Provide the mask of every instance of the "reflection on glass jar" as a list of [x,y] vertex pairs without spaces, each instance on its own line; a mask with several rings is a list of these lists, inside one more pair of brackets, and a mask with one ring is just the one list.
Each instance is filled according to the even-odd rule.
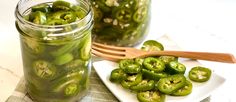
[[149,0],[91,0],[91,3],[93,7],[95,24],[93,30],[93,36],[96,42],[113,45],[120,46],[133,46],[139,43],[144,39],[148,32],[149,25],[150,19],[150,5],[151,1]]
[[89,76],[91,68],[91,32],[93,24],[93,13],[91,12],[91,8],[88,3],[83,1],[69,0],[65,1],[45,0],[37,0],[39,1],[31,0],[21,0],[18,4],[15,11],[16,19],[16,28],[20,34],[20,38],[24,71],[24,78],[25,76],[27,90],[30,95],[35,101],[44,102],[64,102],[80,100],[84,96],[88,90],[89,82]]

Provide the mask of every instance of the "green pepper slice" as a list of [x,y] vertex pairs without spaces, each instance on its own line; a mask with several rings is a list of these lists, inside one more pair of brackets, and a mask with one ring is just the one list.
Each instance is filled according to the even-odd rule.
[[43,12],[49,12],[51,9],[49,4],[40,4],[35,6],[34,6],[31,8],[32,12],[40,11]]
[[136,74],[140,72],[141,72],[141,66],[140,65],[135,63],[130,63],[132,64],[128,64],[123,70],[125,70],[123,71],[129,74]]
[[173,93],[170,95],[177,96],[184,96],[189,95],[192,91],[192,83],[190,81],[186,80],[186,82],[185,86],[184,86]]
[[71,6],[72,5],[68,2],[60,0],[56,0],[58,1],[53,2],[52,9],[56,11],[61,10],[70,10]]
[[154,87],[154,80],[145,80],[147,79],[141,81],[141,82],[134,86],[131,86],[130,89],[134,91],[145,91],[152,90]]
[[140,65],[143,65],[144,59],[145,58],[136,58],[135,57],[134,62]]
[[104,12],[110,12],[111,10],[111,8],[106,5],[105,2],[98,0],[96,0],[96,4],[97,4],[99,9],[100,9]]
[[118,69],[111,70],[113,71],[111,72],[109,80],[112,82],[116,82],[119,83],[125,79],[127,78],[127,74],[120,68],[116,68]]
[[205,82],[209,80],[211,76],[211,72],[212,73],[210,69],[208,68],[203,67],[199,66],[195,66],[197,67],[193,67],[189,72],[189,75],[188,76],[190,80],[197,82]]
[[164,70],[165,69],[165,65],[163,61],[162,61],[157,58],[151,57],[147,57],[146,59],[145,57],[143,64],[145,67],[145,68],[155,72],[160,72]]
[[45,46],[39,44],[36,39],[33,39],[24,37],[23,39],[23,43],[28,50],[30,52],[36,54],[40,54],[44,52],[45,50]]
[[55,66],[52,64],[46,61],[42,60],[38,60],[34,62],[33,63],[33,69],[35,73],[35,75],[39,77],[40,78],[46,79],[50,79],[55,76],[57,70]]
[[70,62],[65,64],[64,69],[68,71],[70,71],[77,68],[81,68],[80,69],[85,67],[89,64],[88,63],[87,61],[84,61],[80,59],[76,59],[72,61],[70,61]]
[[143,92],[139,92],[137,95],[138,100],[141,102],[164,102],[165,100],[165,95],[158,91],[145,91]]
[[48,20],[46,24],[47,25],[60,25],[67,24],[67,22],[65,20],[61,19],[51,19],[53,20]]
[[70,11],[56,11],[58,12],[54,12],[52,15],[51,19],[61,19],[67,22],[68,23],[70,23],[76,21],[77,16],[76,15],[74,12]]
[[82,77],[83,72],[79,71],[75,71],[77,72],[71,72],[65,75],[60,78],[57,79],[52,82],[52,92],[54,92],[60,96],[67,97],[76,95],[81,89],[80,86],[80,81]]
[[186,69],[185,65],[179,62],[175,61],[171,61],[168,65],[167,63],[166,72],[167,72],[171,74],[184,74],[186,70]]
[[142,73],[145,78],[158,81],[160,79],[168,76],[169,75],[163,72],[160,72],[156,73],[156,72],[145,69],[142,69]]
[[147,6],[143,6],[139,8],[137,9],[139,10],[136,10],[133,16],[133,20],[138,23],[143,22],[146,18],[148,15],[147,16],[148,12],[148,7]]
[[124,69],[130,64],[134,63],[134,60],[132,59],[122,59],[124,60],[120,60],[119,65],[120,68]]
[[123,22],[127,22],[131,20],[132,18],[132,16],[133,14],[131,9],[126,6],[130,4],[126,3],[125,3],[121,5],[122,6],[117,7],[112,10],[112,16],[118,20],[118,21]]
[[47,18],[45,14],[46,13],[44,13],[40,11],[38,11],[30,13],[29,17],[29,21],[34,23],[37,24],[45,24],[47,22]]
[[73,60],[74,58],[72,54],[70,53],[66,53],[66,54],[56,57],[54,61],[53,62],[57,65],[63,65]]
[[170,94],[176,91],[184,86],[186,82],[186,79],[184,75],[180,74],[175,74],[177,75],[172,75],[165,78],[161,78],[158,82],[157,86],[160,92],[167,94]]
[[131,87],[132,86],[139,84],[142,80],[142,75],[140,72],[139,74],[129,75],[125,80],[121,81],[121,83],[122,87],[127,88],[127,89]]
[[90,54],[91,52],[91,46],[92,42],[90,41],[92,41],[91,34],[86,34],[88,35],[84,37],[83,40],[83,41],[78,45],[82,47],[79,49],[80,54],[80,58],[83,60],[87,61],[91,56]]
[[172,56],[159,56],[159,59],[163,61],[166,65],[172,61],[178,61],[178,57]]
[[142,50],[147,51],[163,51],[164,49],[164,47],[161,43],[154,40],[149,40],[144,42],[142,47],[141,48]]

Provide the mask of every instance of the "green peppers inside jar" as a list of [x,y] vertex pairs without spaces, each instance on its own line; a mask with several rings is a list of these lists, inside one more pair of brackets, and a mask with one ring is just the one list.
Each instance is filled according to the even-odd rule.
[[95,24],[94,25],[93,32],[93,36],[96,42],[112,45],[119,46],[134,46],[140,43],[145,38],[148,33],[150,18],[150,6],[151,0],[91,0],[91,3],[93,7]]
[[91,68],[91,35],[93,24],[93,14],[89,5],[89,3],[84,1],[70,0],[62,1],[64,0],[48,0],[44,1],[36,0],[21,0],[18,4],[15,11],[16,19],[16,27],[20,35],[21,48],[23,63],[24,75],[26,82],[27,91],[33,100],[39,102],[65,102],[78,101],[84,96],[85,96],[88,90],[89,77]]

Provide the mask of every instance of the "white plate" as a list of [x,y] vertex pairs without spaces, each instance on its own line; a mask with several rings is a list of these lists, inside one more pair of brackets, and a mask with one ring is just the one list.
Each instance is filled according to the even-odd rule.
[[[116,68],[117,68],[117,63],[112,62],[104,60],[105,61],[98,61],[93,63],[93,65],[97,73],[101,79],[111,92],[122,102],[138,102],[138,101],[135,94],[131,92],[127,89],[125,89],[119,84],[113,83],[109,81],[109,77],[112,70]],[[212,92],[222,85],[225,81],[226,80],[222,77],[218,75],[213,72],[210,80],[204,83],[198,83],[192,82],[193,84],[193,89],[191,94],[187,96],[180,97],[168,96],[167,94],[166,101],[167,102],[194,102],[192,101],[198,102],[209,96]],[[187,68],[185,77],[186,76],[190,69],[194,66],[201,65],[200,63],[194,60],[185,60],[181,59],[180,62],[186,65]]]

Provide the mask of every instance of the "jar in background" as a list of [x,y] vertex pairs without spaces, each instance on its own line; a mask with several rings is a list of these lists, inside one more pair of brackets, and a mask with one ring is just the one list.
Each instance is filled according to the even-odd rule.
[[142,42],[142,41],[148,33],[150,18],[150,6],[151,0],[91,0],[91,3],[93,7],[94,13],[94,18],[95,22],[93,30],[93,36],[95,41],[101,43],[118,46],[133,46]]
[[[26,87],[29,94],[34,101],[45,102],[62,102],[75,101],[80,100],[84,96],[85,96],[89,88],[89,78],[91,67],[91,32],[93,25],[93,14],[89,5],[89,3],[82,0],[66,0],[66,2],[59,2],[55,3],[56,0],[21,0],[18,4],[15,11],[16,19],[16,27],[20,35],[21,49],[23,62],[24,76],[26,83]],[[76,15],[76,20],[70,15]],[[68,21],[70,23],[65,23],[64,20]],[[72,10],[66,10],[72,8]],[[72,23],[72,17],[74,21]],[[77,17],[80,16],[81,18]]]

